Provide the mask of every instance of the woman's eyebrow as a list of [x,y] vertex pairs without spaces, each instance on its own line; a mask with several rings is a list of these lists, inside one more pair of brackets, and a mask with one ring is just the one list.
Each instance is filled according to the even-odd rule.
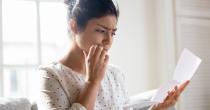
[[[104,29],[111,30],[111,29],[102,25],[96,24],[99,26],[103,27]],[[114,31],[118,30],[117,29],[117,28],[113,30]]]

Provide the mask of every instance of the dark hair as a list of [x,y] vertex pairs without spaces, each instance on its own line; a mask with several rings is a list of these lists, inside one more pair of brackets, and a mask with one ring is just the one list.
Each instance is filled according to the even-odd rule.
[[66,3],[67,9],[67,14],[68,32],[70,38],[71,36],[71,35],[69,23],[70,20],[73,19],[76,21],[77,29],[79,32],[83,31],[86,27],[87,22],[92,19],[95,18],[100,18],[106,15],[115,15],[115,16],[118,22],[119,12],[119,8],[117,4],[117,9],[112,1],[113,0],[64,0],[65,5]]

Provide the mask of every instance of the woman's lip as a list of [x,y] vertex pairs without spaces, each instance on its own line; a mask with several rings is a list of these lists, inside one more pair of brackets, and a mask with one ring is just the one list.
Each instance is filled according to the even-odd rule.
[[102,49],[106,51],[108,50],[104,49]]

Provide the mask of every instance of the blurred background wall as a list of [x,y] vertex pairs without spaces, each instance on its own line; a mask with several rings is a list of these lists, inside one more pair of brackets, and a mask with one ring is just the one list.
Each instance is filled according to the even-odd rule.
[[[181,96],[177,105],[176,106],[177,110],[209,110],[210,106],[210,76],[209,72],[210,62],[210,0],[126,0],[117,0],[120,10],[120,15],[117,27],[118,29],[114,38],[114,42],[109,52],[110,58],[109,62],[118,66],[125,72],[127,82],[129,86],[130,95],[132,96],[139,93],[157,88],[167,81],[172,79],[177,62],[184,48],[188,49],[203,60],[197,71],[195,73],[191,80],[191,82]],[[66,22],[66,10],[62,0],[10,0],[0,0],[0,74],[0,97],[6,97],[23,96],[28,98],[32,101],[35,100],[34,94],[36,83],[35,77],[36,71],[39,65],[58,60],[64,55],[69,46],[69,42],[67,37]]]

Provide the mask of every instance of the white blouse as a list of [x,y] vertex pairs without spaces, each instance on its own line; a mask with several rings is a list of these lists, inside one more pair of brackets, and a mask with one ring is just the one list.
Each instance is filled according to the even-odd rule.
[[[38,109],[41,110],[51,110],[49,109],[58,110],[86,110],[86,108],[80,104],[75,102],[79,93],[79,92],[82,88],[84,81],[85,83],[86,76],[77,72],[57,61],[46,65],[43,65],[39,66],[39,70],[37,72],[39,83],[38,82],[37,95],[37,101]],[[124,103],[125,104],[131,103],[128,88],[124,72],[117,66],[116,65],[108,64],[107,66],[106,73],[102,81],[99,86],[96,100],[94,110],[133,110],[133,108],[129,107],[123,107]]]

